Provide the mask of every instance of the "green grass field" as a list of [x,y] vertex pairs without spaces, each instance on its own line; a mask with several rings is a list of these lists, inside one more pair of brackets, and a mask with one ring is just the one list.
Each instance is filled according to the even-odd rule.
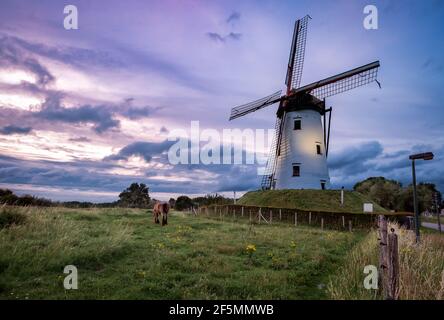
[[[177,212],[171,213],[168,226],[162,227],[152,223],[151,215],[145,210],[115,209],[16,208],[0,208],[14,216],[20,211],[26,218],[17,220],[18,225],[9,225],[3,221],[0,226],[0,298],[5,299],[236,299],[323,299],[328,298],[326,287],[331,276],[337,272],[346,255],[366,235],[359,232],[322,231],[315,228],[284,225],[251,225],[244,221],[238,222],[230,220],[221,221],[204,217],[187,216]],[[65,290],[63,286],[63,268],[67,265],[76,265],[79,273],[79,290]],[[257,250],[250,254],[246,250],[247,245],[254,245]]]
[[291,208],[303,210],[338,212],[363,212],[363,203],[373,203],[374,212],[384,212],[388,211],[367,198],[363,195],[354,191],[344,191],[344,205],[340,206],[340,190],[268,190],[266,191],[252,191],[245,194],[242,198],[238,200],[237,204],[247,205],[276,207]]

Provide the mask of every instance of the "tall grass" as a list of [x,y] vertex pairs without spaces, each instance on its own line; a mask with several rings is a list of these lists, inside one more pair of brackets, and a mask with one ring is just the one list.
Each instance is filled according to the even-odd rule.
[[[360,232],[322,231],[316,228],[275,224],[251,225],[235,219],[219,220],[173,212],[169,218],[168,225],[164,227],[154,224],[146,210],[110,209],[13,208],[27,217],[25,224],[15,225],[0,230],[0,299],[66,299],[293,299],[326,299],[325,286],[328,275],[336,270],[347,252],[365,236]],[[69,264],[76,265],[79,273],[79,290],[65,290],[63,286],[63,267]],[[249,253],[245,249],[252,244],[257,250]]]
[[6,228],[23,224],[26,222],[26,217],[25,215],[10,207],[4,205],[0,207],[0,229]]
[[[6,207],[1,210],[8,210],[9,214],[26,217],[25,221],[20,224],[12,224],[6,229],[0,230],[0,273],[6,271],[8,275],[22,279],[28,277],[34,277],[49,270],[55,270],[60,271],[64,265],[73,264],[88,267],[98,264],[103,259],[117,251],[130,235],[131,231],[128,225],[123,225],[119,223],[108,224],[104,226],[98,226],[99,234],[91,240],[90,236],[94,234],[96,230],[86,228],[87,224],[81,225],[81,222],[71,219],[67,219],[65,215],[76,212],[72,209],[29,207]],[[95,212],[82,213],[85,221],[97,214]]]
[[[411,231],[400,228],[392,223],[389,228],[394,228],[398,235],[398,239],[400,274],[400,299],[427,300],[444,299],[444,237],[439,234],[422,234],[420,245],[415,243],[415,234]],[[362,271],[366,265],[373,265],[378,266],[378,258],[379,252],[377,236],[377,230],[370,233],[362,242],[351,251],[346,259],[346,263],[342,267],[330,280],[327,289],[329,296],[333,299],[382,299],[381,291],[371,290],[364,289],[363,282],[365,275]]]

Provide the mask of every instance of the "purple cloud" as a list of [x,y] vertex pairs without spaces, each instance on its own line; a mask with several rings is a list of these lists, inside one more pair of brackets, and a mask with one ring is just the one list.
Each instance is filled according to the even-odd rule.
[[0,134],[6,135],[17,134],[27,134],[31,132],[33,128],[29,127],[23,127],[11,125],[9,125],[2,128],[0,128]]

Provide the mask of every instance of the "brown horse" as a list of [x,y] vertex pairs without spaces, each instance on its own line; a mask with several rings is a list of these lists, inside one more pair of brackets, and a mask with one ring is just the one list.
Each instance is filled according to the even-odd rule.
[[156,202],[153,209],[153,213],[154,223],[159,223],[159,216],[162,216],[162,220],[161,224],[162,226],[167,225],[168,212],[169,212],[170,207],[168,203]]

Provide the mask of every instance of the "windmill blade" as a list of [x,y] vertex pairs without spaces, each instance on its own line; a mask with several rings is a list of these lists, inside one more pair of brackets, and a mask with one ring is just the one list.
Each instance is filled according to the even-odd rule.
[[289,59],[285,84],[287,85],[287,94],[294,88],[298,88],[300,85],[302,74],[305,52],[306,40],[308,24],[308,20],[312,18],[308,14],[305,17],[296,21],[295,24],[292,42]]
[[371,63],[348,71],[319,81],[300,88],[294,91],[294,93],[305,92],[309,93],[320,99],[335,95],[355,88],[375,81],[379,84],[377,81],[377,75],[380,65],[379,60]]
[[271,146],[266,166],[264,173],[262,177],[261,185],[262,189],[266,190],[271,189],[274,177],[278,147],[279,142],[281,137],[282,122],[280,117],[276,117],[275,132],[273,137]]
[[273,104],[281,100],[281,94],[282,90],[280,90],[270,95],[255,101],[242,105],[232,108],[229,120],[232,120],[240,117],[252,112],[256,111],[265,107]]

